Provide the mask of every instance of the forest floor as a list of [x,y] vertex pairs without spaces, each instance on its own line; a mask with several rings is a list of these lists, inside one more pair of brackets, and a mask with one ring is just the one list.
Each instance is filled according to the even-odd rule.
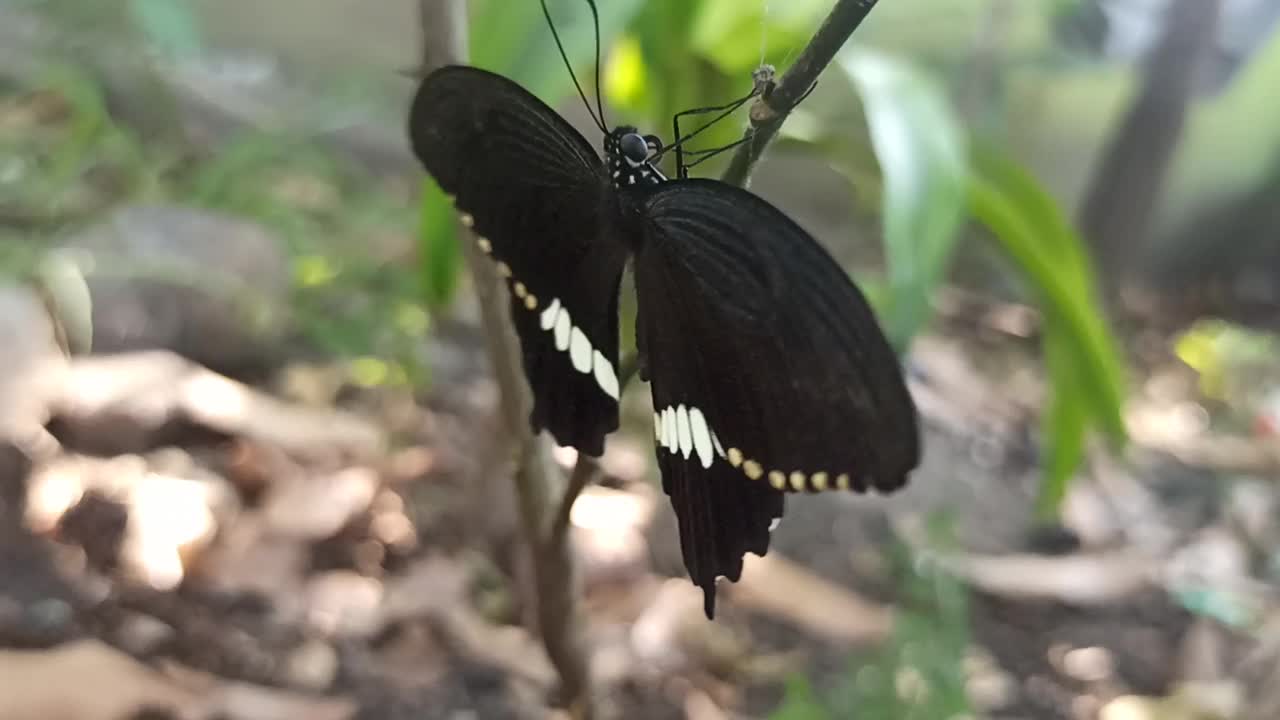
[[[528,623],[533,597],[504,462],[486,457],[494,430],[494,389],[481,369],[468,378],[436,379],[429,394],[354,388],[334,368],[293,366],[260,387],[238,383],[170,353],[159,351],[21,362],[21,387],[8,386],[6,427],[17,429],[0,465],[5,504],[0,529],[0,717],[110,718],[175,705],[180,717],[281,718],[554,717],[555,678]],[[1250,554],[1254,537],[1275,537],[1274,484],[1237,479],[1226,499],[1218,499],[1214,476],[1164,459],[1126,465],[1098,462],[1071,494],[1067,532],[1029,526],[1037,475],[1011,433],[955,433],[954,419],[976,428],[991,417],[986,411],[939,421],[926,401],[926,459],[907,490],[894,497],[812,496],[791,501],[768,556],[749,562],[742,583],[724,586],[716,623],[702,618],[700,593],[682,576],[667,500],[654,487],[644,438],[625,435],[612,442],[604,460],[608,479],[574,507],[574,531],[596,678],[610,718],[762,717],[805,694],[785,684],[807,677],[834,717],[953,717],[952,711],[993,718],[1088,718],[1108,707],[1186,705],[1185,714],[1112,714],[1104,717],[1273,717],[1274,609]],[[461,366],[484,368],[478,337],[459,343],[473,357]],[[945,352],[937,339],[924,339],[920,355]],[[950,532],[928,534],[940,515]],[[13,391],[45,387],[43,399]]]

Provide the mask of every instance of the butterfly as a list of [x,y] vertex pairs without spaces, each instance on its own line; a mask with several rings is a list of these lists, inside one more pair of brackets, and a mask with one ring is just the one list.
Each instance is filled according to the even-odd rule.
[[619,293],[624,267],[631,261],[637,300],[636,338],[642,378],[651,386],[655,448],[663,486],[677,517],[682,556],[691,580],[703,590],[706,617],[713,618],[717,577],[739,580],[746,552],[764,555],[788,493],[898,489],[921,458],[917,418],[898,360],[862,293],[822,246],[785,214],[747,190],[714,180],[664,175],[655,162],[662,143],[628,125],[604,131],[603,160],[584,136],[534,95],[504,76],[457,64],[436,69],[420,82],[408,120],[411,147],[426,170],[452,199],[461,220],[509,287],[512,319],[521,343],[524,370],[533,394],[532,427],[587,455],[602,455],[605,436],[619,428]]

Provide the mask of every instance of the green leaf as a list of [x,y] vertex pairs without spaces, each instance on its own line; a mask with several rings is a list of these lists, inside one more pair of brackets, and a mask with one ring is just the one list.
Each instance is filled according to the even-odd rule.
[[443,307],[449,303],[456,288],[461,267],[461,253],[456,230],[455,211],[445,194],[433,180],[428,177],[424,179],[420,208],[421,212],[418,241],[419,251],[419,271],[424,300],[429,308],[436,309]]
[[708,59],[728,76],[743,76],[756,68],[764,53],[766,61],[774,55],[795,57],[788,49],[802,47],[814,32],[831,5],[830,0],[788,0],[784,2],[744,2],[740,0],[704,0],[695,16],[688,43],[695,52]]
[[885,322],[891,342],[902,350],[930,317],[930,298],[942,276],[953,249],[964,210],[967,167],[964,135],[942,89],[927,75],[901,61],[879,53],[860,51],[844,54],[839,63],[861,95],[873,146],[883,177],[883,212],[889,275],[890,295]]
[[796,675],[787,680],[783,703],[770,716],[770,720],[829,720],[831,715],[820,701],[816,698],[809,682],[802,676]]
[[[512,3],[505,0],[488,0],[473,15],[470,35],[472,64],[507,76],[547,102],[554,103],[572,90],[572,83],[543,15],[539,2]],[[584,91],[592,98],[596,92],[591,66],[595,61],[595,38],[590,9],[582,0],[549,0],[548,5],[558,33]],[[601,53],[607,50],[614,37],[622,31],[642,4],[642,0],[615,0],[600,6],[600,35]]]
[[991,230],[1003,250],[1017,263],[1046,302],[1046,331],[1061,330],[1070,334],[1083,384],[1078,390],[1085,392],[1094,418],[1118,448],[1125,442],[1126,434],[1122,413],[1125,380],[1122,362],[1116,342],[1108,327],[1096,293],[1096,283],[1084,243],[1077,232],[1067,222],[1054,201],[1028,173],[994,149],[979,147],[970,156],[975,170],[970,187],[970,211]]
[[[719,104],[728,85],[716,74],[716,88],[708,88],[709,70],[697,57],[690,45],[689,34],[697,12],[703,3],[698,0],[649,0],[635,18],[630,31],[639,45],[641,59],[647,72],[654,80],[648,83],[651,92],[631,103],[629,107],[637,121],[666,135],[673,114],[696,106]],[[713,145],[724,136],[716,128],[711,131],[712,137],[704,138]],[[733,132],[733,122],[723,123],[729,128],[726,132]]]
[[[1073,349],[1064,343],[1069,339],[1066,333],[1055,331],[1044,334],[1044,353],[1053,390],[1044,424],[1048,451],[1045,463],[1045,476],[1038,495],[1036,508],[1038,516],[1045,520],[1054,520],[1070,485],[1070,480],[1084,455],[1084,440],[1088,427],[1088,409],[1082,401],[1081,395],[1071,390],[1080,385],[1081,380],[1074,365]],[[1051,322],[1056,328],[1061,323],[1056,320]]]
[[969,187],[970,212],[989,229],[1001,250],[1023,274],[1040,301],[1044,316],[1043,337],[1052,389],[1046,425],[1048,456],[1039,510],[1043,515],[1055,514],[1083,453],[1084,436],[1091,427],[1101,429],[1118,449],[1127,440],[1123,417],[1124,377],[1119,351],[1096,298],[1096,286],[1084,244],[1037,181],[1002,155],[988,148],[977,148],[971,155],[974,170]]
[[189,3],[185,0],[132,0],[129,5],[135,21],[152,45],[171,58],[193,55],[201,49],[202,44],[198,21]]

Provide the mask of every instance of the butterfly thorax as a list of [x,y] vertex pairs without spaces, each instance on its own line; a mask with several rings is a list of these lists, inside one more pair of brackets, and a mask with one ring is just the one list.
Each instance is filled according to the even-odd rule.
[[659,184],[667,180],[666,176],[651,162],[651,157],[657,150],[657,138],[641,136],[637,129],[631,126],[619,126],[604,137],[604,148],[606,161],[612,184],[619,189],[633,186]]

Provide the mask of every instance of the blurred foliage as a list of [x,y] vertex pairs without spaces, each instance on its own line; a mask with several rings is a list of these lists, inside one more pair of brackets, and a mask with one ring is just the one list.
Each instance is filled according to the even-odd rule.
[[1205,320],[1195,324],[1176,340],[1175,349],[1177,356],[1199,374],[1199,390],[1205,398],[1249,411],[1258,403],[1267,399],[1259,390],[1269,387],[1280,387],[1276,359],[1280,357],[1280,340],[1273,334],[1259,332],[1218,320]]
[[913,336],[928,322],[933,291],[943,278],[963,215],[967,164],[964,134],[941,87],[930,77],[902,61],[882,53],[860,50],[844,54],[840,64],[860,93],[871,140],[883,179],[882,211],[889,280],[887,294],[879,307],[889,336],[897,349],[905,350]]
[[129,7],[135,22],[152,47],[171,59],[195,55],[203,45],[198,19],[189,3],[170,0],[130,0]]
[[[0,99],[0,175],[12,175],[12,182],[0,182],[0,211],[10,226],[31,227],[29,233],[6,231],[0,238],[0,266],[6,275],[38,275],[48,267],[48,235],[69,234],[119,204],[172,202],[203,207],[258,221],[282,239],[295,267],[289,310],[305,340],[332,354],[356,358],[373,352],[388,358],[384,371],[372,374],[367,363],[353,368],[365,382],[376,376],[388,382],[426,380],[426,370],[416,356],[428,324],[412,274],[369,251],[369,239],[406,236],[412,226],[412,212],[386,188],[337,161],[314,142],[267,134],[246,134],[210,156],[191,155],[190,149],[143,141],[134,130],[117,124],[108,112],[99,87],[85,72],[71,65],[52,65]],[[179,276],[165,269],[163,280],[202,287],[206,279],[197,275]],[[144,268],[113,268],[109,271],[146,276],[155,271]]]
[[[966,663],[970,643],[968,598],[963,584],[937,567],[925,552],[914,552],[899,544],[891,556],[901,595],[892,637],[872,655],[854,657],[847,678],[821,699],[807,680],[796,676],[789,680],[783,704],[770,716],[772,720],[835,720],[841,718],[919,718],[931,720],[973,716],[966,690]],[[950,521],[944,516],[931,517],[928,530],[930,548],[954,547],[955,543]]]
[[15,101],[0,132],[0,157],[13,180],[0,184],[0,207],[32,223],[53,221],[61,217],[79,215],[100,202],[99,192],[84,180],[88,173],[110,174],[118,185],[137,185],[143,181],[145,162],[141,145],[135,137],[112,124],[100,89],[88,75],[71,64],[52,64],[43,69]]
[[1048,452],[1038,508],[1044,517],[1055,517],[1073,473],[1082,459],[1086,431],[1100,428],[1119,448],[1127,438],[1122,412],[1125,391],[1121,356],[1096,297],[1096,283],[1083,243],[1046,191],[1025,171],[996,149],[976,148],[972,156],[974,167],[969,194],[971,214],[987,227],[1000,248],[1026,280],[1043,313],[1044,353],[1051,386],[1045,429]]
[[[345,357],[373,350],[397,358],[397,365],[386,370],[385,376],[424,379],[426,369],[414,360],[414,349],[426,331],[425,313],[418,308],[422,292],[411,273],[406,273],[390,258],[370,253],[369,239],[400,233],[412,225],[412,212],[362,174],[353,172],[312,141],[266,133],[242,136],[202,163],[196,171],[178,182],[178,191],[187,202],[257,220],[281,235],[293,259],[293,296],[290,310],[301,328],[322,349]],[[367,364],[361,377],[371,378]]]

